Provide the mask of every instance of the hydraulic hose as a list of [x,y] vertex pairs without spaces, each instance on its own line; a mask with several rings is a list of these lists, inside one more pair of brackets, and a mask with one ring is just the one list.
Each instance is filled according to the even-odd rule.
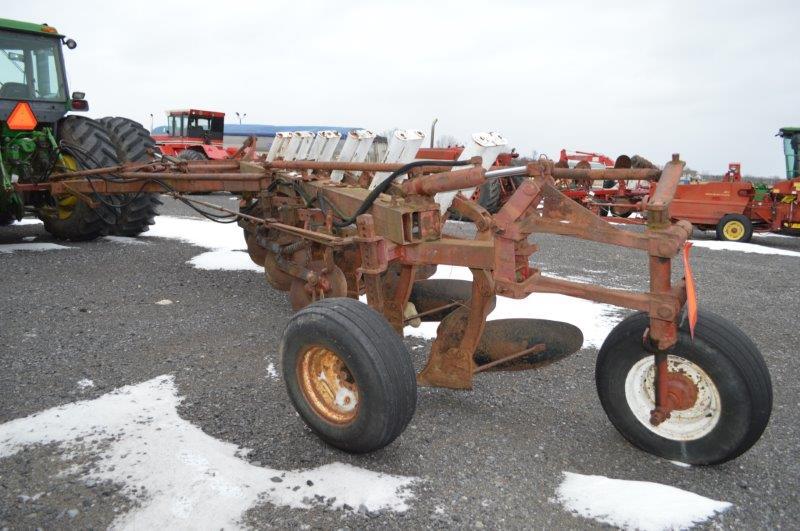
[[444,166],[451,167],[464,166],[474,164],[472,160],[453,161],[431,160],[421,160],[409,163],[394,171],[382,182],[375,187],[368,195],[353,215],[340,221],[334,221],[333,225],[339,228],[348,226],[354,223],[357,217],[365,213],[372,205],[379,196],[387,190],[394,180],[417,167],[426,166]]

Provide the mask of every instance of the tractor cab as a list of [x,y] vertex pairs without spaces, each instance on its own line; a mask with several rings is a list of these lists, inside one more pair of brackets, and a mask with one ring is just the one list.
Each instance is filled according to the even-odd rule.
[[784,141],[784,151],[786,162],[786,179],[792,179],[800,177],[800,127],[785,127],[780,129],[777,136],[781,136]]
[[172,140],[179,140],[189,143],[216,144],[222,145],[225,113],[192,109],[187,110],[176,110],[168,112],[167,136]]
[[62,43],[73,49],[76,45],[74,41],[63,36],[52,26],[0,19],[0,121],[12,120],[6,126],[13,129],[33,130],[39,123],[51,124],[61,118],[68,110],[88,110],[88,105],[81,94],[74,100],[69,98],[62,53]]
[[171,156],[178,156],[194,160],[213,159],[227,159],[230,154],[223,146],[224,112],[209,111],[194,109],[176,110],[167,112],[168,122],[166,127],[160,127],[152,132],[152,137],[163,154]]

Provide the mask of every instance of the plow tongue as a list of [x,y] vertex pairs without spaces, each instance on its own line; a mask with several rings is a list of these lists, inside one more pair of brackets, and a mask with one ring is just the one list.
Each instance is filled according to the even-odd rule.
[[580,350],[583,343],[583,333],[575,326],[564,322],[536,319],[514,318],[486,322],[485,329],[473,358],[478,367],[476,372],[480,372],[483,365],[489,371],[508,371],[538,368],[552,363]]
[[[468,302],[472,294],[472,282],[467,280],[441,279],[428,279],[414,282],[409,301],[413,303],[422,321],[440,321],[460,306]],[[495,300],[493,297],[490,308],[494,310]]]

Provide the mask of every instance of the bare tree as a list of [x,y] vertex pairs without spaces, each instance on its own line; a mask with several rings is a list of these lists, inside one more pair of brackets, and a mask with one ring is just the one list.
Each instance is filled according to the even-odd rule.
[[436,147],[443,148],[459,146],[463,145],[457,138],[451,135],[444,134],[437,137],[435,143]]
[[[684,168],[682,175],[682,179],[695,180],[699,179],[698,171],[690,168],[687,164]],[[708,180],[719,180],[721,179],[714,178]]]

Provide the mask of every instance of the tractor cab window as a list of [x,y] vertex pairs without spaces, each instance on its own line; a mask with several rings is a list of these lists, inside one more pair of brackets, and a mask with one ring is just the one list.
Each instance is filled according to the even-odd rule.
[[10,32],[0,32],[0,98],[18,100],[66,101],[66,92],[61,71],[60,43],[57,38]]
[[222,140],[223,126],[224,119],[220,117],[196,116],[188,116],[187,137],[202,138],[212,140]]
[[210,119],[205,117],[195,116],[188,116],[187,136],[199,138],[204,137],[210,129]]
[[179,137],[184,135],[184,124],[186,116],[184,115],[171,115],[170,118],[169,131],[169,135],[175,137]]

